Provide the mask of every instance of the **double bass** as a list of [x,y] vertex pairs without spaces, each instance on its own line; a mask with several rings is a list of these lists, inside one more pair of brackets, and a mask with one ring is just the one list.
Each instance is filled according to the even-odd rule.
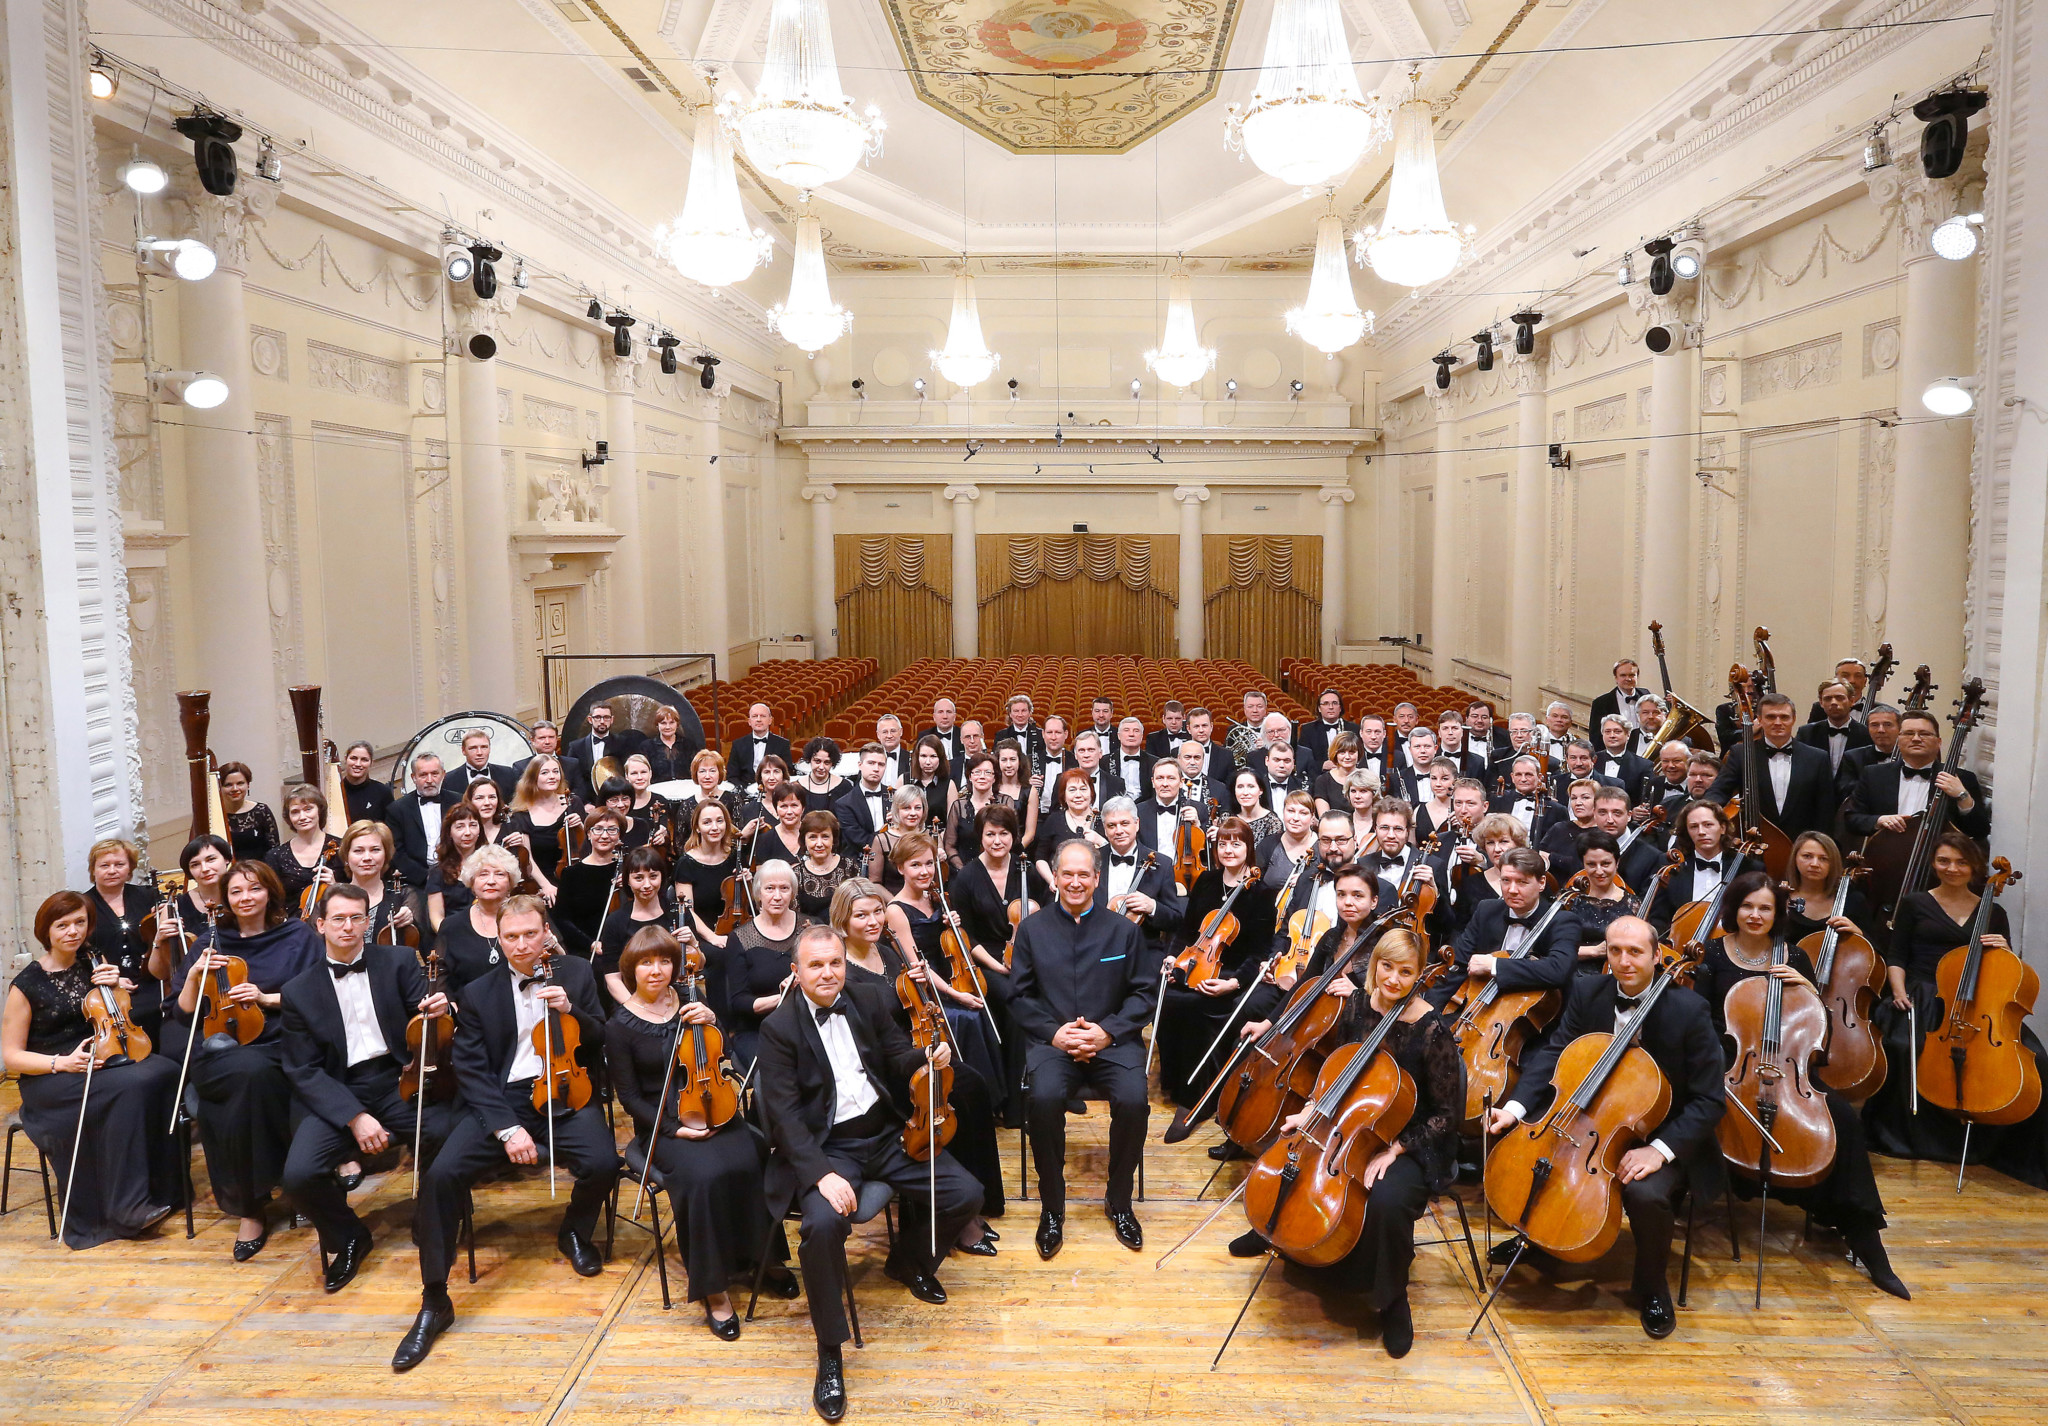
[[[1562,1005],[1562,991],[1551,989],[1502,990],[1495,976],[1470,976],[1444,1009],[1453,1018],[1449,1027],[1466,1068],[1466,1094],[1463,1116],[1468,1131],[1481,1120],[1484,1107],[1505,1101],[1510,1071],[1519,1065],[1525,1043],[1554,1019]],[[1526,959],[1535,952],[1556,915],[1581,896],[1588,874],[1582,870],[1571,878],[1563,892],[1525,934],[1515,951],[1502,958],[1513,960]]]
[[[1725,812],[1737,824],[1741,842],[1758,844],[1765,868],[1775,880],[1783,877],[1790,855],[1790,837],[1763,815],[1760,790],[1764,773],[1759,755],[1761,740],[1757,724],[1758,703],[1769,691],[1769,675],[1761,663],[1754,675],[1737,664],[1730,668],[1730,694],[1738,713],[1743,758],[1742,791]],[[1755,631],[1759,649],[1766,652],[1768,631],[1760,627]]]
[[[1930,785],[1928,802],[1924,810],[1907,817],[1905,828],[1898,832],[1874,831],[1866,840],[1862,852],[1871,869],[1872,895],[1877,905],[1895,913],[1896,904],[1913,891],[1926,889],[1930,885],[1934,844],[1949,827],[1951,798],[1936,785]],[[1951,717],[1952,731],[1944,760],[1938,765],[1937,776],[1959,772],[1968,735],[1977,727],[1983,717],[1986,689],[1981,677],[1967,680]]]
[[[1858,1104],[1876,1092],[1886,1079],[1889,1064],[1882,1040],[1870,1020],[1870,1010],[1886,981],[1886,964],[1869,941],[1859,934],[1841,932],[1830,924],[1799,942],[1815,968],[1816,981],[1829,1018],[1825,1068],[1828,1085]],[[1829,915],[1842,917],[1852,881],[1865,873],[1860,856],[1848,855]]]
[[[1723,1078],[1729,1111],[1716,1124],[1716,1135],[1726,1161],[1740,1172],[1769,1186],[1804,1187],[1824,1179],[1834,1163],[1837,1142],[1824,1088],[1813,1081],[1811,1069],[1827,1048],[1829,1018],[1819,996],[1804,984],[1767,974],[1749,976],[1728,990],[1724,1010],[1726,1034],[1735,1043],[1735,1059]],[[1773,942],[1770,966],[1786,965],[1789,953],[1783,940]]]
[[1970,1124],[2007,1125],[2026,1119],[2040,1106],[2043,1088],[2036,1060],[2020,1038],[2021,1024],[2035,1006],[2040,975],[2012,951],[1983,945],[1996,896],[2023,876],[2003,857],[1996,859],[1973,920],[1968,943],[1945,954],[1937,966],[1936,985],[1944,1010],[1940,1026],[1927,1034],[1917,1065],[1920,1095]]

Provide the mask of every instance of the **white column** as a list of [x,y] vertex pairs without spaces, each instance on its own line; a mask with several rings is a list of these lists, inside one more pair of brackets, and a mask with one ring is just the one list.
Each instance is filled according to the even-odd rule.
[[952,655],[957,658],[978,657],[978,607],[975,503],[982,495],[977,486],[970,484],[957,484],[944,487],[943,495],[953,505],[952,596]]
[[1176,641],[1179,658],[1198,659],[1203,657],[1205,638],[1205,591],[1203,587],[1203,546],[1202,505],[1210,499],[1208,487],[1199,485],[1183,485],[1175,488],[1172,493],[1180,508],[1178,567],[1179,600],[1176,612]]
[[1511,510],[1512,524],[1508,669],[1515,709],[1533,710],[1539,702],[1547,628],[1544,580],[1548,482],[1547,445],[1547,405],[1544,357],[1536,354],[1511,356],[1507,381],[1517,393],[1517,462]]
[[1463,584],[1455,517],[1457,478],[1456,388],[1431,393],[1436,420],[1433,513],[1431,605],[1431,639],[1434,678],[1438,685],[1452,684],[1462,625],[1461,593]]
[[812,505],[812,528],[811,593],[812,633],[818,659],[834,657],[837,652],[836,601],[836,569],[833,506],[838,494],[836,487],[828,482],[804,485],[800,495]]
[[1324,662],[1334,662],[1338,644],[1343,642],[1348,594],[1346,575],[1348,554],[1346,536],[1346,508],[1355,498],[1355,492],[1347,486],[1322,487],[1317,494],[1324,510],[1322,559],[1323,573],[1321,655]]
[[721,680],[731,679],[728,577],[727,573],[724,481],[718,461],[721,441],[720,418],[722,402],[718,392],[691,391],[690,415],[699,424],[692,448],[697,457],[689,482],[697,497],[689,557],[698,575],[697,622],[702,651],[717,655]]
[[1897,403],[1900,417],[1892,501],[1890,559],[1880,627],[1905,667],[1928,663],[1945,702],[1962,683],[1964,614],[1970,549],[1972,417],[1936,420],[1920,399],[1927,387],[1940,378],[1975,374],[1975,318],[1978,260],[1949,261],[1934,254],[1928,242],[1934,226],[1957,211],[1963,177],[1928,181],[1910,157],[1871,182],[1879,200],[1894,192],[1901,205],[1901,263],[1904,273]]
[[250,223],[261,222],[276,199],[270,184],[245,182],[238,193],[222,199],[195,189],[187,196],[199,237],[211,246],[220,262],[213,276],[180,290],[179,343],[185,368],[213,373],[227,382],[229,398],[211,410],[176,408],[166,414],[185,427],[190,568],[199,686],[212,689],[210,741],[222,761],[243,761],[256,773],[255,797],[276,804],[284,750],[278,727],[261,495],[255,443],[248,323],[244,287]]
[[495,354],[480,360],[473,354],[481,349],[495,353],[498,324],[516,301],[518,290],[505,283],[492,301],[479,301],[464,287],[455,303],[460,366],[457,391],[457,468],[461,475],[461,534],[464,564],[464,635],[468,664],[468,702],[471,707],[512,714],[519,704],[513,609],[514,581],[510,543],[511,521],[500,434],[497,366]]
[[[640,511],[641,490],[635,400],[645,349],[636,345],[631,357],[605,356],[607,399],[605,427],[608,433],[608,461],[597,469],[609,485],[607,522],[622,535],[610,554],[609,567],[612,579],[612,649],[629,654],[654,652],[647,647],[648,586],[644,526]],[[675,552],[663,552],[664,557],[675,558]]]
[[1693,566],[1688,501],[1695,482],[1694,431],[1698,425],[1696,397],[1697,353],[1689,348],[1675,349],[1651,358],[1651,426],[1644,507],[1641,513],[1643,550],[1642,613],[1644,628],[1634,633],[1641,641],[1638,657],[1644,670],[1656,669],[1647,626],[1652,620],[1663,624],[1670,664],[1678,671],[1674,677],[1683,684],[1693,651],[1692,607],[1686,591]]

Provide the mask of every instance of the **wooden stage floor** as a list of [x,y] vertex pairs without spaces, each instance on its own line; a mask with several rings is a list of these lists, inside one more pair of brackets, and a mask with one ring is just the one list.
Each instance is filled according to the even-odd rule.
[[[952,1258],[943,1274],[952,1302],[929,1308],[881,1275],[883,1224],[857,1229],[853,1250],[866,1350],[847,1349],[852,1422],[1344,1422],[1777,1423],[2036,1423],[2048,1405],[2048,1196],[1976,1169],[1959,1198],[1952,1168],[1880,1160],[1894,1264],[1916,1294],[1909,1304],[1878,1294],[1827,1236],[1800,1244],[1801,1214],[1774,1208],[1763,1308],[1751,1308],[1755,1209],[1742,1212],[1743,1263],[1730,1262],[1725,1220],[1701,1227],[1688,1307],[1672,1340],[1650,1343],[1626,1303],[1628,1237],[1609,1259],[1558,1281],[1518,1268],[1487,1327],[1465,1336],[1477,1305],[1469,1260],[1441,1246],[1419,1249],[1412,1293],[1418,1341],[1405,1362],[1385,1357],[1369,1313],[1272,1272],[1218,1372],[1209,1361],[1258,1269],[1223,1252],[1244,1221],[1235,1206],[1161,1271],[1153,1261],[1209,1211],[1194,1198],[1210,1171],[1206,1133],[1171,1149],[1157,1143],[1165,1112],[1154,1110],[1143,1256],[1118,1248],[1094,1199],[1071,1200],[1066,1250],[1047,1264],[1030,1247],[1037,1205],[1012,1199],[998,1259]],[[378,1239],[361,1278],[338,1296],[323,1293],[310,1229],[279,1231],[251,1264],[230,1261],[234,1223],[208,1214],[189,1243],[175,1217],[154,1238],[73,1254],[48,1239],[30,1147],[18,1139],[12,1210],[0,1223],[0,1419],[23,1426],[47,1423],[747,1422],[808,1420],[813,1349],[803,1302],[767,1301],[736,1344],[714,1340],[695,1306],[664,1313],[646,1234],[624,1227],[618,1255],[599,1279],[576,1278],[557,1255],[545,1180],[497,1183],[478,1190],[480,1281],[452,1283],[459,1321],[420,1370],[395,1377],[388,1358],[418,1304],[417,1263],[407,1235],[409,1174],[372,1178],[356,1196]],[[1084,1194],[1102,1183],[1106,1115],[1070,1120],[1071,1182]]]

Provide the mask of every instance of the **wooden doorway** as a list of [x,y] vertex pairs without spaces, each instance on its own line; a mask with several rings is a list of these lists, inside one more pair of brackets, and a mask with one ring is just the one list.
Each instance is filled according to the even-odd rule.
[[[576,639],[578,616],[579,590],[559,588],[537,590],[535,594],[536,665],[544,655],[572,653]],[[571,689],[570,664],[555,663],[548,666],[549,689],[543,704],[554,709],[558,717],[568,710],[578,689]]]

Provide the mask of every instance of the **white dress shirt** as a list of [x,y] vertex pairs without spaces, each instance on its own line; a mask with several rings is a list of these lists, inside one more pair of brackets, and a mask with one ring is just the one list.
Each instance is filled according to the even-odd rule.
[[1792,744],[1788,743],[1781,749],[1762,742],[1759,750],[1767,760],[1766,764],[1776,806],[1781,809],[1785,806],[1789,789],[1789,781],[1792,768]]
[[508,963],[507,972],[511,976],[517,1025],[516,1044],[506,1075],[506,1083],[539,1079],[544,1071],[540,1056],[533,1043],[532,1032],[545,1016],[546,1010],[540,999],[541,984],[538,980],[522,989],[521,982],[528,979]]
[[[345,1031],[347,1065],[351,1067],[364,1061],[386,1054],[388,1049],[376,1016],[367,969],[334,978],[333,984]],[[342,964],[328,959],[330,967]]]
[[1724,880],[1728,866],[1728,858],[1726,852],[1705,867],[1696,858],[1691,862],[1692,882],[1690,900],[1695,902],[1709,900]]
[[[1932,776],[1924,778],[1908,776],[1902,765],[1898,795],[1897,814],[1901,816],[1911,816],[1925,811],[1931,799]],[[1935,765],[1929,764],[1929,771],[1936,771]]]
[[444,808],[438,802],[422,798],[419,805],[427,846],[431,855],[438,845]]
[[1632,693],[1624,693],[1617,684],[1614,690],[1618,701],[1617,715],[1632,732],[1638,729],[1639,724],[1636,701],[1644,695],[1640,688]]
[[1120,749],[1117,758],[1118,775],[1122,779],[1127,790],[1135,797],[1140,786],[1143,752],[1125,752]]
[[[1135,861],[1132,865],[1123,865],[1118,861],[1119,854],[1110,847],[1107,871],[1107,894],[1112,900],[1129,892],[1138,877],[1138,866]],[[1131,853],[1132,858],[1140,858],[1143,849],[1134,844]]]
[[[834,1076],[835,1104],[833,1123],[837,1124],[864,1114],[879,1098],[865,1070],[850,1025],[848,1014],[828,1014],[816,1025]],[[806,996],[806,1005],[815,1018],[818,1006]]]
[[1532,829],[1536,805],[1536,801],[1533,797],[1517,798],[1509,814],[1521,823],[1526,832]]
[[1160,849],[1170,851],[1176,848],[1176,841],[1180,821],[1177,806],[1158,813],[1156,819],[1156,844]]
[[[1623,998],[1617,989],[1615,1013],[1614,1035],[1619,1038],[1627,1032],[1631,1021],[1636,1013],[1636,1007],[1623,1005]],[[1662,1139],[1652,1139],[1650,1146],[1657,1150],[1667,1164],[1675,1160],[1675,1154]]]
[[1846,724],[1838,729],[1831,723],[1827,725],[1828,749],[1832,767],[1839,772],[1839,765],[1846,751],[1848,738],[1848,727],[1854,722],[1853,718],[1850,724]]

